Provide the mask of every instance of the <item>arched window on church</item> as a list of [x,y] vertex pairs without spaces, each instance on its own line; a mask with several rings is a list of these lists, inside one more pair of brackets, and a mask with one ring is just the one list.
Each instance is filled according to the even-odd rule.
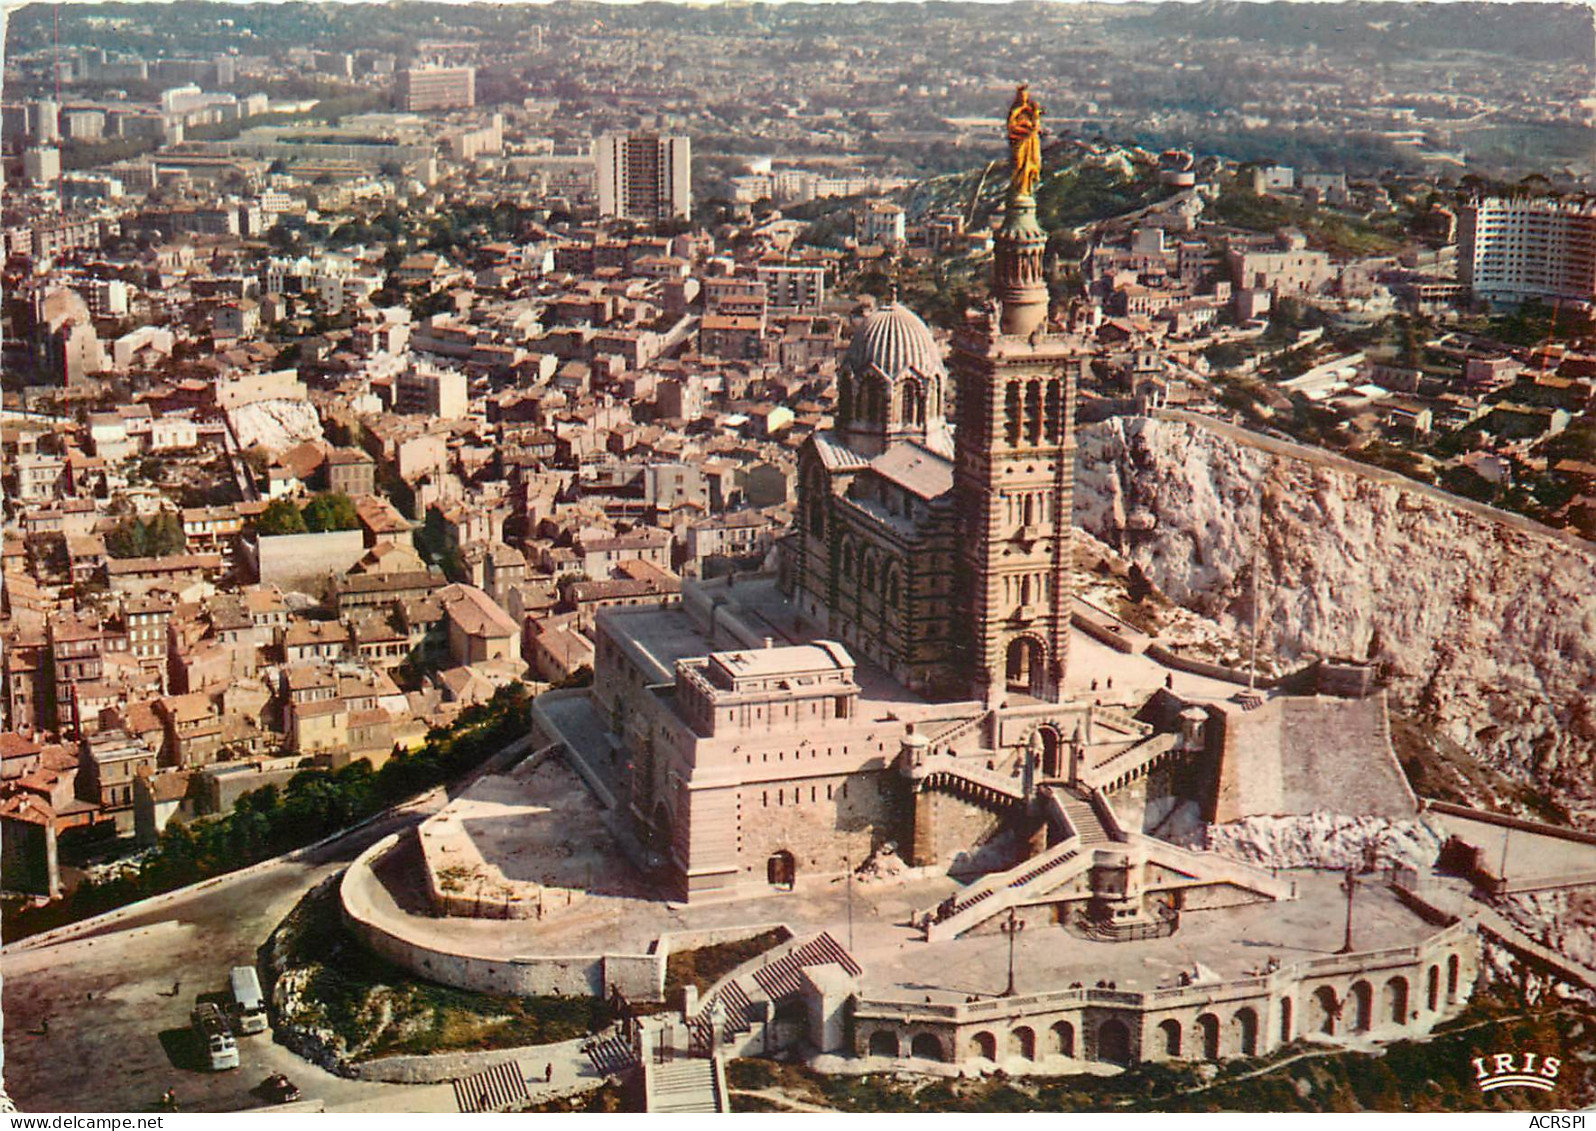
[[841,553],[841,570],[844,577],[852,578],[855,573],[855,553],[853,543],[849,541],[844,544]]
[[891,608],[896,609],[900,599],[900,586],[898,574],[894,571],[888,574],[886,594],[887,605]]
[[876,569],[874,556],[867,553],[864,557],[862,585],[866,590],[874,590],[876,582]]
[[1042,432],[1042,398],[1040,382],[1032,382],[1027,386],[1026,401],[1026,443],[1032,446],[1040,445]]
[[1056,379],[1048,383],[1046,402],[1046,437],[1049,444],[1059,443],[1062,423],[1061,402],[1061,382]]
[[1005,441],[1010,447],[1018,445],[1021,432],[1021,398],[1018,383],[1010,382],[1006,389],[1005,396]]
[[916,427],[923,424],[922,396],[919,384],[913,381],[905,381],[901,387],[900,420],[905,426]]

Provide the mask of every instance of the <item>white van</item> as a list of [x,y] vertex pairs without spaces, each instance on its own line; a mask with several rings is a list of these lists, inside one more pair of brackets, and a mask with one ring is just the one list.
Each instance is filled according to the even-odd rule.
[[268,1026],[267,1013],[256,970],[253,966],[239,966],[233,968],[230,975],[230,986],[234,1004],[231,1010],[237,1031],[241,1035],[250,1035],[264,1031]]

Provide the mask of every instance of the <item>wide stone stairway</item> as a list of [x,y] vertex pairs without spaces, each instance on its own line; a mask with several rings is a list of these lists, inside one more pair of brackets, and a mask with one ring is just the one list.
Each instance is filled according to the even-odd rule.
[[709,1058],[689,1058],[660,1063],[645,1063],[645,1110],[651,1113],[717,1113],[729,1110],[723,1082],[717,1060]]

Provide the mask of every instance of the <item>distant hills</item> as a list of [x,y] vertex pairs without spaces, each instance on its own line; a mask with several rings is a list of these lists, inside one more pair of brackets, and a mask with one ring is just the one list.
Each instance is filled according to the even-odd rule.
[[1168,2],[1150,6],[1132,3],[1121,6],[1150,35],[1235,40],[1297,48],[1311,43],[1326,51],[1357,49],[1397,58],[1441,51],[1474,51],[1539,60],[1589,64],[1596,60],[1596,13],[1589,5],[1569,3],[1444,2],[1253,3],[1236,0],[1210,0],[1199,3]]
[[[1475,51],[1533,60],[1588,64],[1596,60],[1596,17],[1589,6],[1575,3],[1397,2],[1296,3],[1213,0],[1206,2],[1075,4],[1027,0],[1009,5],[932,0],[922,5],[861,0],[849,3],[713,4],[568,2],[515,4],[385,3],[379,26],[372,25],[368,3],[226,4],[180,0],[176,3],[59,4],[63,32],[85,18],[93,18],[102,41],[112,47],[176,30],[196,46],[230,39],[229,30],[247,26],[263,37],[349,38],[387,45],[410,36],[436,34],[439,27],[490,38],[536,22],[557,28],[600,19],[611,29],[671,26],[708,32],[759,29],[777,35],[877,34],[898,39],[917,22],[894,18],[910,7],[934,19],[956,19],[992,27],[1005,9],[1034,12],[1043,28],[1078,16],[1112,25],[1118,34],[1199,41],[1224,39],[1296,49],[1311,43],[1324,51],[1355,50],[1397,60],[1419,53]],[[43,47],[53,33],[54,6],[36,2],[10,12],[11,50]],[[227,24],[217,28],[216,19],[224,12]]]

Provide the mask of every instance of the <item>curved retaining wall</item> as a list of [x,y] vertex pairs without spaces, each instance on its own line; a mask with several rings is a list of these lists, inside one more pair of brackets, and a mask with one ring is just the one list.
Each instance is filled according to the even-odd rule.
[[397,846],[400,837],[396,834],[377,842],[353,861],[340,882],[340,902],[345,926],[368,947],[383,957],[422,976],[461,989],[521,996],[564,994],[602,996],[614,985],[632,1000],[644,1002],[662,1001],[666,954],[623,954],[492,957],[445,949],[434,942],[406,934],[402,923],[383,920],[369,887],[378,883],[371,870],[371,863]]

